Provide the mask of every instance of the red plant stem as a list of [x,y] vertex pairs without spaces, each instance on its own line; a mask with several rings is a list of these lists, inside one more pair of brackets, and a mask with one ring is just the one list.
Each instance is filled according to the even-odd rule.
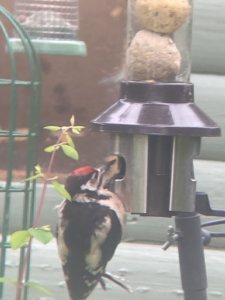
[[[45,200],[45,196],[46,194],[48,181],[51,173],[56,153],[56,151],[53,151],[51,155],[47,170],[45,174],[43,182],[43,186],[41,194],[37,212],[32,226],[34,228],[38,226],[43,209]],[[32,238],[31,238],[28,244],[26,252],[22,269],[19,275],[19,276],[16,287],[16,296],[15,300],[20,300],[21,290],[24,286],[23,287],[23,282],[26,271],[27,266],[31,252]],[[55,145],[59,144],[63,136],[64,132],[62,132],[59,137]]]
[[[34,222],[32,227],[37,227],[39,223],[42,211],[44,206],[46,191],[47,191],[47,187],[48,179],[49,179],[52,168],[54,161],[56,153],[56,151],[54,151],[51,156],[50,159],[46,173],[44,177],[43,187],[42,192],[40,197],[40,201],[36,215]],[[61,141],[62,135],[62,133],[56,143],[57,144]]]
[[19,300],[20,299],[21,291],[22,287],[23,289],[23,280],[26,270],[26,269],[28,262],[31,250],[32,238],[31,238],[28,244],[26,254],[24,260],[23,266],[22,267],[22,271],[20,272],[16,288],[16,300]]

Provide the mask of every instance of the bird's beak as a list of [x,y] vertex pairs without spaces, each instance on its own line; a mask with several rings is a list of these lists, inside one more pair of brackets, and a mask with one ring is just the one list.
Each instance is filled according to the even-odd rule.
[[115,155],[110,155],[105,158],[105,163],[101,166],[98,168],[99,172],[99,187],[101,187],[105,188],[113,182],[114,180],[123,178],[125,174],[125,164],[124,160],[121,156]]

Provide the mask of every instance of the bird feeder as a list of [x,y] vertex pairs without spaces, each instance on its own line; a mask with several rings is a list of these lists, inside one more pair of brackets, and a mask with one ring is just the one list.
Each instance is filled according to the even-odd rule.
[[[51,54],[74,55],[82,56],[86,55],[86,50],[85,43],[79,40],[79,4],[78,0],[15,0],[15,16],[29,35],[37,52]],[[16,37],[14,40],[14,46],[17,51],[23,51],[23,47]]]
[[193,84],[189,83],[190,69],[191,19],[192,6],[189,0],[174,0],[168,1],[160,0],[129,0],[128,5],[128,35],[124,66],[124,80],[121,84],[120,100],[91,122],[94,129],[111,132],[112,140],[111,151],[125,157],[127,171],[125,178],[117,181],[116,191],[129,200],[130,212],[152,216],[169,216],[174,215],[178,212],[195,212],[196,182],[193,169],[193,159],[199,154],[200,146],[200,137],[205,136],[216,136],[220,134],[220,130],[217,125],[198,108],[194,102]]
[[149,216],[166,217],[175,216],[175,229],[171,230],[163,249],[167,249],[173,241],[177,241],[179,256],[182,286],[185,300],[207,300],[207,279],[200,222],[200,217],[196,210],[196,182],[194,174],[193,159],[199,154],[201,138],[203,136],[220,136],[220,129],[194,102],[193,85],[189,82],[190,72],[190,53],[192,1],[184,0],[128,0],[128,35],[124,66],[124,80],[121,84],[120,100],[92,121],[92,126],[99,131],[111,132],[112,144],[109,150],[123,157],[126,163],[126,173],[124,178],[117,179],[115,187],[117,193],[125,199],[129,199],[129,212]]
[[124,157],[126,164],[126,175],[124,179],[120,179],[116,184],[116,191],[129,201],[130,212],[135,213],[156,216],[170,216],[175,214],[179,211],[184,212],[195,212],[195,197],[196,181],[195,181],[192,161],[200,152],[200,136],[214,136],[220,133],[218,126],[199,109],[193,102],[193,85],[189,83],[151,83],[140,81],[123,81],[121,85],[121,99],[92,122],[92,126],[98,130],[110,132],[112,137],[111,151]]

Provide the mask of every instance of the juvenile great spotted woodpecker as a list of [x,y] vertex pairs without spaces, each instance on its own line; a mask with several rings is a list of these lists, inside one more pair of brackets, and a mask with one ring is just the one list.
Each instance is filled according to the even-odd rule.
[[89,166],[85,166],[74,170],[66,179],[65,187],[71,196],[72,201],[65,199],[62,203],[59,210],[59,219],[57,237],[58,252],[60,257],[69,295],[71,300],[82,300],[86,299],[94,289],[99,282],[105,290],[105,285],[104,278],[108,278],[128,290],[128,288],[106,272],[106,265],[113,255],[117,246],[121,240],[122,228],[125,222],[125,210],[122,202],[116,194],[110,190],[111,183],[124,170],[124,164],[121,157],[113,155],[107,158],[103,166],[96,168]]

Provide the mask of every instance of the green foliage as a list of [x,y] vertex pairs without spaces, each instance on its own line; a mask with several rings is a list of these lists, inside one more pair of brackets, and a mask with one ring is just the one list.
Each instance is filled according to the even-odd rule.
[[29,281],[24,284],[24,285],[28,287],[32,288],[45,295],[46,296],[53,296],[53,294],[50,290],[43,286],[35,282]]
[[44,127],[44,129],[48,130],[52,132],[55,132],[60,131],[66,133],[68,133],[70,131],[75,134],[78,135],[82,132],[81,131],[86,127],[83,126],[75,125],[75,119],[74,114],[70,119],[70,126],[63,126],[61,127],[53,125]]
[[[53,296],[53,294],[50,290],[43,286],[35,282],[29,281],[27,282],[25,282],[24,285],[25,286],[32,288],[45,295],[46,296]],[[17,279],[15,278],[10,278],[0,277],[0,283],[9,283],[15,285],[17,284]]]
[[47,126],[43,128],[53,132],[60,131],[61,129],[61,127],[57,126]]
[[72,132],[79,135],[81,132],[85,127],[83,126],[73,126],[72,128]]
[[77,160],[79,159],[79,156],[77,150],[72,147],[73,146],[67,145],[61,145],[61,147],[63,151],[66,156],[72,159]]
[[11,248],[15,250],[16,249],[20,248],[28,244],[30,240],[30,235],[28,231],[29,230],[20,230],[22,231],[17,231],[12,234],[10,238],[10,244]]
[[52,233],[49,225],[46,225],[41,227],[35,228],[32,227],[26,230],[22,230],[14,232],[11,236],[10,239],[10,244],[11,248],[15,250],[22,247],[27,245],[30,241],[33,238],[39,241],[44,244],[46,244],[52,240],[53,239],[53,235]]
[[71,196],[70,195],[63,186],[64,185],[62,185],[56,181],[54,180],[53,179],[52,184],[53,186],[56,191],[63,197],[68,200],[71,200]]
[[44,244],[46,244],[50,242],[53,238],[53,234],[52,234],[50,226],[46,225],[39,228],[30,228],[29,227],[28,232],[30,235],[32,237]]
[[[38,227],[37,225],[39,222],[42,211],[42,209],[45,199],[45,194],[48,182],[52,184],[54,188],[62,197],[66,199],[71,200],[71,196],[61,184],[57,181],[58,177],[56,176],[50,177],[55,158],[55,154],[57,150],[61,149],[66,156],[74,160],[79,160],[79,155],[71,136],[80,134],[84,128],[84,126],[75,126],[75,118],[73,115],[70,119],[70,126],[57,126],[53,125],[44,127],[44,129],[48,130],[54,133],[58,137],[56,143],[45,148],[44,151],[51,154],[51,156],[46,173],[43,172],[39,164],[34,167],[34,173],[29,177],[24,180],[26,181],[30,181],[42,178],[43,182],[43,191],[41,195],[39,205],[33,226],[25,230],[20,230],[13,233],[10,237],[10,245],[12,249],[17,249],[26,246],[28,251],[31,246],[32,240],[35,239],[44,244],[48,243],[52,240],[53,236],[51,229],[49,225]],[[18,291],[25,286],[33,288],[47,296],[52,296],[52,293],[47,289],[41,285],[37,283],[29,281],[28,282],[24,282],[25,273],[24,272],[26,266],[28,262],[29,255],[27,250],[25,257],[24,263],[20,280],[0,277],[0,283],[7,283],[16,284]],[[17,293],[16,300],[19,300],[20,294],[21,293]]]
[[16,284],[17,283],[17,279],[13,278],[14,279],[10,278],[0,277],[0,283],[7,283]]
[[55,151],[59,149],[59,146],[53,145],[51,145],[47,147],[43,150],[46,152],[49,152],[50,153]]
[[41,173],[41,168],[39,164],[37,164],[36,166],[35,164],[34,170],[35,168],[35,172],[38,173],[36,174]]
[[24,181],[30,181],[35,180],[39,178],[44,178],[44,174],[41,169],[40,165],[37,165],[33,168],[35,169],[34,173],[35,174],[25,179]]
[[[45,148],[44,151],[52,154],[54,153],[59,149],[61,149],[65,155],[69,158],[74,160],[78,160],[79,158],[79,154],[72,139],[71,134],[74,134],[79,135],[84,128],[84,126],[76,126],[75,123],[75,118],[73,115],[70,119],[70,126],[62,126],[62,127],[51,125],[53,126],[49,126],[43,127],[46,129],[52,132],[61,132],[57,142],[56,143]],[[45,174],[42,171],[40,165],[36,165],[35,168],[34,174],[25,180],[26,181],[37,180],[35,179],[41,178],[47,181],[51,182],[55,190],[63,197],[69,200],[71,200],[71,198],[69,194],[61,184],[56,181],[57,177],[56,176],[51,178],[46,178]]]
[[75,124],[75,117],[76,116],[72,115],[70,121],[71,126],[74,126]]
[[65,136],[65,137],[68,144],[70,146],[73,148],[75,148],[75,145],[72,138],[71,137],[67,132]]

